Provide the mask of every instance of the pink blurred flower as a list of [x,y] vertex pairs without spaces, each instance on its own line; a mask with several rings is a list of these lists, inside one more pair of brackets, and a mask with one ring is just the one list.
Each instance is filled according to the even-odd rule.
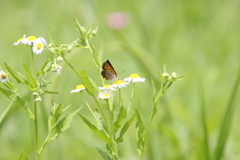
[[128,13],[124,12],[112,12],[114,13],[109,13],[106,17],[106,22],[109,28],[110,27],[112,29],[120,29],[125,28],[129,25],[130,21],[130,17]]

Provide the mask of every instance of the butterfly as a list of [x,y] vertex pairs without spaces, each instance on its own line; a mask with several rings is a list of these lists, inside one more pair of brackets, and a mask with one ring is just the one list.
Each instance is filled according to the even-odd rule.
[[101,73],[102,77],[106,79],[107,80],[116,80],[118,78],[117,75],[116,71],[114,69],[109,60],[105,61],[102,65],[102,71]]

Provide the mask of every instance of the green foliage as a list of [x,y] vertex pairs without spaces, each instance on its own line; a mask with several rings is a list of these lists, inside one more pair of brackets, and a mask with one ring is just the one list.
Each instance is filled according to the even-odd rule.
[[60,134],[68,129],[71,125],[72,120],[75,115],[79,112],[81,108],[78,109],[73,112],[68,114],[61,119],[59,119],[63,112],[67,110],[70,106],[65,107],[65,108],[60,104],[53,103],[53,104],[48,120],[48,130],[49,128],[48,134],[45,140],[45,141],[39,151],[39,154],[41,154],[41,153],[47,144],[51,141],[59,137]]
[[21,154],[19,158],[19,160],[29,160],[29,159],[25,153],[24,150],[21,150]]
[[19,105],[24,109],[25,109],[26,113],[28,117],[28,118],[33,119],[34,119],[34,116],[30,109],[26,106],[25,101],[18,95],[16,91],[9,89],[5,89],[1,87],[0,86],[0,91],[7,97]]
[[235,107],[234,103],[237,97],[237,90],[239,89],[240,77],[240,67],[239,69],[238,76],[234,86],[233,89],[232,93],[230,97],[229,103],[227,107],[227,110],[222,123],[221,129],[219,134],[218,141],[216,146],[214,155],[214,159],[217,160],[223,159],[224,154],[223,156],[224,149],[226,145],[227,140],[229,136],[229,134],[231,130],[231,126],[233,117],[234,117]]
[[84,70],[80,72],[80,76],[83,82],[84,86],[85,86],[88,93],[93,96],[95,93],[94,87],[93,86],[86,75],[84,71]]
[[[112,132],[116,134],[116,140],[123,126],[131,116],[137,103],[141,104],[138,109],[147,130],[149,116],[153,113],[154,117],[146,141],[143,159],[159,160],[187,159],[212,159],[220,157],[222,159],[239,159],[240,149],[238,144],[239,134],[239,99],[235,98],[233,105],[229,107],[236,77],[238,73],[239,61],[239,24],[238,16],[240,11],[238,1],[170,1],[166,0],[158,1],[102,1],[98,3],[91,1],[66,1],[60,3],[56,1],[28,1],[1,1],[0,5],[4,6],[0,15],[2,35],[1,44],[1,57],[0,62],[9,79],[6,83],[0,83],[0,87],[6,90],[10,90],[12,95],[19,96],[30,110],[33,110],[33,101],[39,97],[43,100],[38,103],[39,140],[44,139],[47,126],[47,116],[51,100],[57,102],[71,105],[74,111],[79,106],[84,106],[80,113],[99,129],[106,134],[107,126],[97,103],[101,105],[108,121],[109,116],[105,106],[107,104],[106,100],[95,99],[84,91],[78,95],[69,93],[70,89],[83,81],[75,76],[83,69],[94,88],[97,97],[101,67],[97,66],[85,40],[76,31],[72,16],[76,17],[83,26],[93,26],[98,25],[99,29],[97,36],[90,35],[90,40],[96,49],[99,65],[108,58],[122,79],[134,71],[146,78],[147,83],[136,85],[130,109],[125,118],[119,116],[120,109],[124,104],[128,104],[130,91],[128,87],[122,89],[121,97],[122,101],[118,102],[118,92],[114,96],[113,102],[115,109],[113,116]],[[31,122],[25,115],[25,109],[18,107],[17,102],[10,99],[1,91],[1,141],[3,145],[0,149],[1,159],[17,159],[20,148],[24,148],[30,159],[35,159],[33,152],[35,142],[31,142],[33,134]],[[96,141],[102,154],[106,156],[110,154],[101,143],[106,143],[89,136],[92,130],[86,129],[80,123],[67,131],[68,136],[61,136],[41,153],[41,159],[99,159],[100,157],[90,141]],[[49,34],[46,47],[41,55],[33,55],[36,68],[28,67],[31,62],[30,46],[13,46],[13,39],[17,39],[23,34],[29,35],[34,34],[47,38],[47,28],[49,24]],[[169,70],[188,75],[184,80],[171,86],[164,96],[160,95],[161,82],[156,71],[161,70],[163,63],[167,64]],[[137,159],[135,128],[131,125],[124,135],[124,142],[119,145],[119,159]],[[24,63],[28,68],[38,88],[37,92],[30,91],[28,86],[19,81],[20,85],[16,85],[18,82],[4,66],[4,61],[13,69],[21,73],[28,82],[32,84],[21,64]],[[123,28],[111,28],[109,19],[116,11],[118,16],[125,12],[127,16],[128,24]],[[54,61],[59,55],[67,61],[56,63],[62,66],[62,76],[51,74]],[[204,104],[198,93],[198,88],[200,80],[202,85]],[[154,94],[153,105],[161,97],[157,105],[152,109],[151,99]],[[230,107],[232,111],[230,118],[225,122]],[[85,107],[82,95],[84,95],[89,107]],[[85,110],[92,109],[96,119],[92,120],[93,114]],[[87,27],[85,34],[90,34],[91,27]],[[76,71],[74,76],[71,70],[70,64]],[[49,90],[58,94],[45,94]],[[112,83],[101,79],[103,84]],[[74,119],[75,124],[82,119]],[[60,44],[71,42],[72,50],[69,44]],[[234,96],[238,97],[239,89]],[[136,115],[133,124],[138,120]],[[56,12],[52,12],[52,8],[56,8]],[[36,76],[32,70],[38,71]],[[116,124],[122,120],[121,126]],[[39,96],[32,97],[33,93]],[[58,10],[63,14],[59,16]],[[41,13],[41,17],[35,17]],[[7,19],[5,15],[11,15]],[[13,30],[10,26],[15,26]],[[100,45],[103,40],[104,44]]]

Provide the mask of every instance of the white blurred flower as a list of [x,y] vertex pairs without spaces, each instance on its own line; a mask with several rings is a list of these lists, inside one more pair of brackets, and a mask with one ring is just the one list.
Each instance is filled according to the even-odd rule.
[[113,87],[118,88],[122,88],[127,86],[128,84],[128,82],[125,82],[121,80],[118,80],[114,82]]
[[115,91],[116,89],[111,85],[105,85],[102,87],[98,87],[100,91],[101,90],[108,90]]
[[26,35],[23,35],[23,37],[17,40],[18,41],[13,44],[13,45],[24,44],[26,44]]
[[79,92],[83,90],[85,90],[84,84],[83,86],[82,84],[77,86],[76,85],[76,89],[71,91],[70,93]]
[[124,79],[124,81],[128,82],[128,83],[132,81],[133,83],[140,82],[144,82],[145,80],[146,79],[142,78],[137,74],[131,74],[129,77]]
[[100,92],[98,96],[98,98],[103,99],[107,99],[111,98],[112,95],[111,95],[109,91],[104,91],[106,92]]

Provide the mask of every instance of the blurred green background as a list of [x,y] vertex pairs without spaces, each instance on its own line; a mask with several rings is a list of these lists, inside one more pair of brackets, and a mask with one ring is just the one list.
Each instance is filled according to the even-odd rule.
[[[137,105],[140,98],[140,110],[146,123],[150,114],[153,89],[151,82],[152,76],[158,88],[160,85],[157,71],[163,71],[163,64],[166,64],[168,73],[176,72],[179,76],[188,75],[184,80],[175,82],[163,97],[159,105],[158,112],[152,124],[147,141],[144,158],[145,160],[198,159],[204,159],[203,134],[203,126],[201,120],[201,97],[199,93],[200,84],[202,84],[206,110],[206,118],[209,137],[210,152],[212,157],[217,143],[219,133],[222,123],[238,72],[240,56],[240,49],[239,45],[240,39],[240,1],[236,0],[198,0],[194,1],[188,0],[124,0],[120,1],[106,0],[53,0],[49,1],[45,0],[38,1],[30,0],[19,1],[13,0],[7,1],[1,0],[0,5],[0,58],[0,66],[5,62],[23,72],[22,63],[31,65],[31,57],[30,48],[22,45],[13,47],[13,43],[25,34],[45,38],[48,42],[48,26],[51,25],[58,43],[70,43],[79,38],[73,18],[74,15],[83,26],[98,26],[97,36],[93,38],[93,42],[98,50],[103,39],[104,41],[104,55],[103,60],[109,59],[121,78],[127,77],[132,73],[138,73],[141,77],[146,78],[146,83],[140,83],[136,85],[133,105]],[[100,139],[76,116],[70,129],[65,132],[56,140],[50,142],[41,155],[41,159],[71,160],[80,159],[101,159],[92,142],[96,143],[101,149],[105,147]],[[18,158],[23,148],[31,160],[34,156],[34,133],[33,122],[27,118],[23,109],[14,104],[4,120],[0,127],[0,159],[7,160]],[[62,64],[63,68],[61,77],[53,74],[48,79],[54,81],[53,85],[49,86],[49,90],[56,90],[60,94],[52,96],[46,95],[44,103],[39,112],[40,134],[40,146],[43,142],[47,133],[47,115],[51,107],[51,99],[57,103],[72,104],[71,111],[83,105],[85,107],[80,111],[87,117],[91,116],[80,96],[76,94],[69,94],[70,90],[82,82],[63,61]],[[232,127],[224,153],[224,160],[235,160],[240,159],[240,128],[237,124],[240,120],[239,97],[234,104],[236,108],[232,123]],[[65,56],[78,71],[83,70],[100,85],[99,76],[88,50],[76,49],[74,53]],[[119,145],[119,153],[122,160],[138,159],[137,152],[135,148],[135,123],[126,135],[123,143]],[[128,17],[128,22],[124,28],[114,29],[107,22],[109,15],[116,12],[124,12]],[[46,50],[40,55],[35,56],[38,68],[50,56]],[[11,102],[0,92],[0,114]],[[21,87],[21,94],[31,108],[31,95]],[[129,102],[130,89],[126,88],[124,94],[125,103]],[[91,100],[89,97],[90,104],[95,105]]]

